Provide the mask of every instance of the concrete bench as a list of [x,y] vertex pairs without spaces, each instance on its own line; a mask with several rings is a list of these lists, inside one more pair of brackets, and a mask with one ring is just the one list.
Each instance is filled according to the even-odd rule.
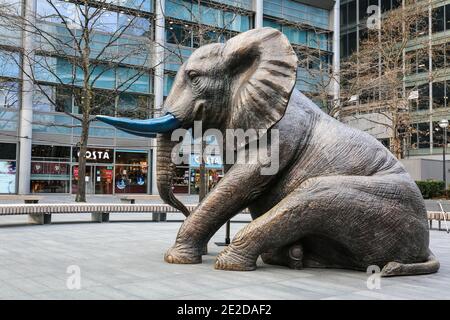
[[13,195],[0,195],[0,202],[3,201],[12,201],[23,200],[25,204],[26,203],[37,203],[43,198],[42,196],[34,195],[15,195],[11,194]]
[[[69,214],[90,213],[92,222],[108,222],[110,213],[152,213],[152,221],[166,221],[167,217],[167,213],[176,213],[180,211],[166,204],[115,204],[93,203],[83,203],[55,204],[0,204],[0,216],[9,215],[28,215],[29,222],[37,224],[50,224],[52,214]],[[187,208],[191,211],[195,209],[196,205],[187,205]]]
[[145,201],[152,200],[160,200],[162,199],[158,196],[160,195],[122,195],[120,196],[119,197],[120,201],[126,203],[135,204],[136,200],[141,200]]
[[429,226],[430,230],[432,228],[432,224],[434,220],[438,221],[438,229],[441,230],[441,222],[443,221],[447,221],[447,222],[450,227],[450,213],[444,213],[441,211],[428,211],[427,213],[429,222]]

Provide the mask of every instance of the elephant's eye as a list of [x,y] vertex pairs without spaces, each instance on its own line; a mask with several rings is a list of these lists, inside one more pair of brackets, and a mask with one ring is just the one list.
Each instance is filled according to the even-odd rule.
[[188,71],[188,77],[190,78],[191,82],[195,81],[200,75],[197,71],[191,70],[192,71]]

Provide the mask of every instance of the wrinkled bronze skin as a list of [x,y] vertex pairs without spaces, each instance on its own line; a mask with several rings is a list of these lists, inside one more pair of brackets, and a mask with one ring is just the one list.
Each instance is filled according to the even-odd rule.
[[[266,263],[286,266],[296,269],[311,267],[347,268],[365,271],[370,265],[379,265],[384,276],[431,273],[439,270],[439,264],[429,250],[429,238],[424,201],[417,187],[403,167],[391,153],[372,136],[343,124],[325,114],[310,100],[294,88],[297,64],[296,56],[286,38],[279,32],[268,27],[240,34],[225,44],[212,44],[199,48],[180,69],[171,92],[165,104],[165,111],[172,113],[187,128],[192,127],[194,120],[202,120],[204,129],[217,128],[223,132],[228,128],[279,129],[280,169],[275,175],[261,175],[261,167],[266,163],[263,158],[260,164],[235,164],[227,167],[224,177],[182,224],[173,247],[164,255],[168,263],[188,264],[201,263],[204,246],[221,226],[244,208],[250,208],[253,220],[235,236],[230,246],[218,255],[215,268],[225,270],[255,270],[258,256]],[[159,191],[163,200],[188,214],[183,205],[173,196],[171,181],[174,166],[169,155],[174,144],[167,133],[158,137],[158,162],[157,175]]]

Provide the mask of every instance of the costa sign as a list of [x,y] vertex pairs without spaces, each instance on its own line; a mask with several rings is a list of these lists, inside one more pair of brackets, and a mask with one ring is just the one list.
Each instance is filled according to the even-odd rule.
[[[85,157],[87,161],[92,162],[112,162],[113,155],[113,151],[108,149],[88,149],[86,152]],[[79,156],[79,148],[76,153],[76,159],[78,162]]]

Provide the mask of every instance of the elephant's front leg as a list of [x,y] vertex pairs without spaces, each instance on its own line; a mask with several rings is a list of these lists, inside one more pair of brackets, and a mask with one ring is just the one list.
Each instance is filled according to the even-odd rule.
[[217,231],[224,224],[235,215],[248,206],[266,187],[272,176],[264,176],[259,174],[259,165],[248,165],[236,165],[231,168],[219,183],[207,196],[190,216],[186,218],[179,231],[174,246],[168,250],[165,256],[165,261],[170,263],[187,264],[201,263],[201,259],[203,248]]
[[258,257],[263,253],[269,252],[276,248],[286,248],[286,264],[291,267],[296,269],[301,268],[302,264],[303,251],[301,245],[294,245],[302,236],[305,231],[304,227],[308,222],[310,210],[307,205],[314,196],[300,190],[296,190],[281,202],[266,213],[253,221],[240,231],[237,234],[230,245],[218,255],[215,266],[216,269],[240,271],[250,271],[256,269],[256,262]]

